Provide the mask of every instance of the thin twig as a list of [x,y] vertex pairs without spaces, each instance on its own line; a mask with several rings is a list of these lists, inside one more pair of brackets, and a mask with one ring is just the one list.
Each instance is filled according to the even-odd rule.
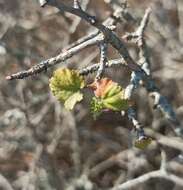
[[[90,74],[97,71],[99,69],[100,65],[99,63],[95,63],[97,64],[92,64],[92,65],[82,69],[79,71],[79,74],[84,76],[89,74],[90,72]],[[109,68],[115,66],[125,66],[125,62],[123,58],[119,59],[109,60],[106,64],[106,68]]]
[[107,43],[103,42],[102,42],[99,44],[100,48],[100,65],[97,72],[96,79],[96,80],[101,79],[102,76],[104,72],[106,66],[107,60]]
[[40,63],[27,70],[18,72],[19,73],[13,74],[11,75],[6,77],[7,80],[20,79],[21,79],[37,74],[47,70],[48,68],[65,61],[70,58],[74,55],[82,50],[87,47],[90,46],[98,44],[104,38],[100,34],[94,38],[91,39],[83,43],[72,48],[67,51],[63,52],[57,56],[52,58],[48,59],[47,60]]

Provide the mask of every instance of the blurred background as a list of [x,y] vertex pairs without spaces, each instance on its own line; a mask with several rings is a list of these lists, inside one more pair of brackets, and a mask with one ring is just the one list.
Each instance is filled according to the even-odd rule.
[[[51,95],[48,84],[53,71],[56,67],[83,68],[99,61],[98,47],[87,48],[64,63],[56,66],[44,73],[22,80],[6,81],[5,76],[29,68],[35,64],[59,53],[70,44],[93,30],[93,28],[72,15],[58,12],[58,10],[51,7],[40,8],[38,0],[0,0],[0,189],[29,190],[87,190],[110,189],[129,180],[151,171],[159,169],[162,158],[159,144],[155,141],[145,150],[139,150],[133,147],[134,134],[131,124],[126,116],[122,117],[119,113],[104,113],[97,120],[93,120],[89,107],[89,101],[92,95],[90,91],[86,91],[87,95],[83,102],[77,105],[73,112],[69,112]],[[151,4],[152,12],[146,32],[146,40],[151,61],[152,75],[162,94],[166,96],[173,106],[182,124],[183,120],[183,0],[128,0],[128,11],[134,17],[130,22],[124,18],[118,25],[117,33],[121,36],[136,29],[147,7]],[[169,123],[164,119],[159,111],[152,109],[153,103],[143,86],[134,93],[133,98],[139,121],[143,124],[150,134],[159,135],[166,140],[171,139],[175,136],[170,127]],[[102,22],[111,15],[115,6],[119,6],[122,0],[113,0],[111,5],[103,0],[83,0],[82,5],[90,13],[98,17]],[[175,147],[163,146],[167,156],[167,170],[183,179],[183,160],[177,157],[181,151]],[[132,188],[138,190],[179,190],[183,188],[171,181],[157,178],[153,178]],[[127,68],[109,68],[105,74],[125,87],[129,83],[130,73]],[[127,44],[131,55],[136,61],[138,57],[138,48],[132,44]],[[108,59],[119,58],[118,54],[110,47]],[[89,75],[86,80],[90,81],[96,75]],[[183,140],[178,139],[182,145]]]

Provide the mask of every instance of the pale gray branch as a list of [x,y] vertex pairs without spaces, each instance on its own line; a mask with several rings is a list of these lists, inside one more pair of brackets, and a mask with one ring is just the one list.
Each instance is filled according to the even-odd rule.
[[136,178],[128,181],[118,186],[113,188],[112,190],[125,190],[132,189],[130,188],[136,187],[140,184],[144,183],[153,178],[161,178],[169,180],[175,183],[175,184],[180,186],[183,187],[183,179],[175,175],[167,173],[162,172],[161,170],[156,170],[158,171],[153,171]]

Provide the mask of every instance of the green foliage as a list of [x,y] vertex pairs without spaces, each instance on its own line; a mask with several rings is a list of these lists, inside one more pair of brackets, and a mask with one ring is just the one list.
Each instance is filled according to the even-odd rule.
[[93,114],[94,119],[96,119],[101,113],[101,112],[104,108],[103,102],[99,99],[95,97],[93,97],[91,101],[91,111]]
[[99,115],[103,110],[108,109],[106,110],[118,111],[127,110],[130,105],[130,104],[129,100],[125,99],[124,98],[124,90],[118,84],[107,78],[105,78],[98,81],[97,81],[89,85],[94,91],[96,97],[93,98],[91,104],[91,110],[94,116],[95,117]]
[[65,108],[71,110],[77,102],[79,102],[83,99],[83,95],[80,91],[81,89],[85,87],[85,83],[83,77],[79,75],[79,73],[78,72],[74,70],[64,69],[59,69],[54,72],[53,76],[50,80],[50,88],[54,96],[56,96],[59,101],[64,103]]
[[[119,111],[126,110],[131,106],[131,102],[128,100],[124,98],[124,91],[123,89],[118,83],[114,82],[110,79],[106,78],[102,78],[101,80],[95,81],[91,84],[87,86],[91,88],[95,91],[94,92],[95,96],[92,98],[91,105],[91,110],[95,119],[98,116],[105,110]],[[76,103],[81,101],[83,98],[83,94],[81,93],[81,89],[85,87],[84,77],[80,76],[79,73],[75,70],[63,69],[59,69],[54,72],[53,76],[50,80],[50,88],[54,96],[56,96],[59,101],[63,103],[66,108],[67,109],[72,110]],[[134,142],[135,147],[142,149],[146,148],[151,142],[152,139],[143,135],[139,135],[137,140]]]

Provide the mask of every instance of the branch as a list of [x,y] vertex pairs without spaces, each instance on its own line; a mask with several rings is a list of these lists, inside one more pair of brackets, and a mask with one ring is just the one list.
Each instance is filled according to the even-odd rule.
[[[74,33],[79,25],[82,19],[78,17],[76,18],[75,18],[72,24],[72,25],[69,30],[71,33]],[[86,10],[88,5],[90,1],[91,0],[84,0],[86,1],[81,1],[80,5],[79,3],[79,8],[81,8],[81,7],[85,10]],[[78,6],[76,5],[75,5],[76,7]]]
[[82,44],[83,43],[87,41],[92,39],[93,38],[94,38],[99,34],[101,33],[98,31],[96,31],[94,32],[83,37],[82,37],[76,41],[67,46],[64,50],[63,48],[63,51],[67,51],[72,48]]
[[[119,39],[117,35],[110,29],[103,24],[102,24],[93,16],[92,16],[81,9],[76,8],[67,6],[59,1],[59,3],[55,0],[48,0],[47,4],[57,8],[61,11],[67,12],[77,16],[81,18],[100,31],[105,37],[106,42],[111,44],[125,60],[125,63],[128,68],[136,73],[141,73],[142,81],[144,81],[147,91],[150,93],[158,94],[162,98],[159,98],[159,103],[157,107],[166,115],[166,118],[173,123],[176,127],[174,131],[179,136],[183,134],[183,130],[180,126],[180,123],[176,117],[175,113],[165,97],[161,96],[158,89],[155,84],[155,83],[149,75],[151,70],[146,70],[143,65],[146,65],[149,69],[149,60],[147,63],[147,58],[143,44],[142,45],[139,41],[139,46],[142,58],[146,61],[141,65],[136,64],[130,55],[125,45],[121,39]],[[35,74],[39,73],[54,65],[67,59],[71,57],[76,53],[80,51],[80,47],[82,49],[87,46],[90,41],[90,45],[95,44],[99,41],[98,40],[94,42],[91,40],[85,42],[87,45],[82,47],[83,43],[66,52],[62,53],[56,57],[46,60],[26,71],[23,71],[9,76],[8,75],[6,79],[10,80],[15,79],[21,79],[29,76]],[[147,9],[144,17],[138,30],[136,34],[141,36],[137,39],[143,39],[143,38],[144,31],[147,25],[150,12],[150,9]],[[142,43],[146,41],[142,40]]]
[[[100,66],[100,63],[95,63],[97,64],[92,64],[92,65],[82,69],[79,71],[79,74],[84,76],[90,74],[88,73],[92,73],[98,70]],[[126,63],[123,58],[119,59],[116,59],[108,61],[105,66],[107,68],[109,68],[113,66],[125,66],[125,62]]]
[[[121,167],[122,169],[127,170],[127,168],[128,164],[127,163],[125,163],[129,161],[123,158],[126,156],[127,156],[127,158],[129,153],[131,155],[133,151],[133,154],[138,153],[138,150],[136,149],[129,149],[124,151],[123,151],[116,154],[101,162],[94,167],[90,169],[89,175],[92,177],[95,177],[99,175],[103,172],[109,168],[113,167],[117,165]],[[145,129],[145,133],[149,136],[150,136],[157,141],[158,144],[162,146],[166,146],[172,148],[176,150],[183,151],[183,142],[176,138],[171,137],[171,138],[165,136],[160,134],[160,133],[155,132],[151,129]],[[169,169],[169,164],[167,166]],[[138,156],[137,154],[136,157]],[[170,169],[171,171],[171,166]]]
[[128,118],[132,123],[134,127],[136,134],[136,138],[135,143],[134,143],[137,148],[139,146],[139,142],[141,144],[145,144],[141,146],[144,146],[144,148],[151,142],[151,138],[146,135],[144,131],[143,126],[137,119],[136,116],[137,118],[135,110],[131,107],[130,108],[129,107],[127,111],[128,117]]
[[160,170],[156,170],[158,171],[153,171],[136,178],[128,181],[118,186],[113,188],[113,190],[126,190],[130,189],[134,187],[137,187],[139,184],[144,183],[149,180],[153,178],[161,178],[169,180],[182,187],[183,187],[183,179],[175,175],[163,172]]
[[151,129],[148,128],[148,130],[146,127],[145,132],[146,134],[150,136],[154,139],[156,139],[157,143],[163,146],[166,146],[180,151],[183,152],[183,141],[174,137],[172,137],[170,138],[163,135],[160,135],[162,134],[156,132]]
[[[95,27],[101,32],[102,32],[106,39],[108,43],[110,43],[119,53],[124,59],[125,60],[127,65],[131,70],[140,71],[141,69],[134,61],[131,56],[130,56],[126,47],[124,44],[117,36],[114,32],[103,24],[100,23],[95,17],[90,15],[81,9],[77,9],[72,7],[67,6],[60,2],[59,1],[59,5],[56,0],[49,0],[48,2],[47,0],[47,5],[50,5],[57,8],[61,11],[65,11],[75,15],[81,18],[87,22],[91,25]],[[10,80],[15,79],[21,79],[29,76],[35,74],[39,73],[45,70],[49,67],[58,63],[64,61],[72,56],[73,54],[70,55],[64,54],[64,57],[62,54],[55,57],[42,62],[41,63],[26,71],[24,71],[8,76],[6,79]],[[78,52],[77,50],[74,54]],[[76,49],[79,47],[75,47]]]
[[18,72],[19,73],[13,74],[11,75],[6,77],[7,80],[20,79],[21,79],[37,74],[47,70],[48,68],[65,61],[70,58],[74,55],[82,50],[87,47],[90,46],[98,44],[99,42],[103,40],[103,36],[100,34],[94,38],[90,39],[89,40],[82,43],[67,50],[68,51],[63,52],[55,57],[53,57],[36,65],[31,68],[27,70]]
[[13,189],[11,185],[8,181],[4,176],[0,174],[0,189],[3,188],[5,190],[13,190]]
[[[159,90],[156,86],[155,82],[152,79],[147,82],[146,87],[147,91],[148,91],[150,96],[153,97],[154,97],[154,108],[159,108],[160,110],[163,114],[175,127],[173,127],[173,129],[176,135],[179,136],[183,137],[183,130],[177,117],[171,105],[168,101],[166,97],[162,96]],[[144,16],[139,27],[136,32],[135,32],[138,37],[137,40],[137,44],[140,50],[139,53],[139,63],[146,74],[149,75],[151,74],[150,67],[150,61],[149,56],[147,51],[147,47],[144,36],[144,32],[149,20],[149,16],[151,12],[151,10],[149,7],[146,11]]]
[[[124,9],[119,6],[115,9],[115,10],[113,14],[102,23],[107,27],[108,27],[112,26],[117,25],[117,24],[123,15],[123,13]],[[95,29],[96,30],[92,32],[92,33],[85,36],[81,38],[75,42],[69,45],[66,49],[67,50],[86,41],[98,35],[100,32],[99,30]],[[81,19],[80,16],[79,18]]]
[[70,13],[79,17],[80,17],[91,25],[98,29],[101,33],[102,32],[106,39],[108,43],[110,43],[126,61],[127,65],[131,70],[140,71],[141,69],[134,61],[130,55],[124,43],[118,38],[116,34],[107,27],[99,22],[95,17],[90,15],[84,11],[80,9],[76,9],[72,7],[67,6],[59,1],[59,5],[56,0],[51,0],[47,3],[50,5],[57,8],[61,11],[69,12]]
[[[146,76],[141,72],[132,72],[131,76],[131,80],[125,91],[125,96],[126,98],[130,97],[134,89],[138,87],[140,81],[143,81],[145,85],[146,89],[151,97],[154,97],[154,108],[159,108],[160,110],[167,119],[174,125],[173,129],[176,135],[182,137],[183,135],[183,130],[177,117],[171,105],[168,101],[167,98],[161,95],[154,81],[150,76],[151,73],[150,68],[150,61],[149,56],[147,52],[147,46],[145,40],[144,33],[148,23],[150,14],[151,12],[151,8],[148,8],[145,13],[140,25],[134,33],[131,33],[124,36],[123,39],[125,39],[128,41],[132,41],[138,44],[139,50],[139,59],[138,63],[146,74]],[[147,81],[147,76],[149,76],[149,78]]]
[[102,42],[99,44],[100,48],[100,65],[97,72],[96,79],[97,80],[101,79],[102,76],[104,72],[106,66],[107,60],[107,43],[103,42]]
[[105,3],[110,4],[115,11],[113,15],[114,16],[116,17],[116,20],[124,22],[123,21],[125,20],[126,22],[134,24],[137,23],[137,20],[134,18],[133,17],[129,12],[127,8],[128,8],[128,5],[127,0],[122,1],[124,2],[119,1],[121,2],[114,0],[104,0]]

